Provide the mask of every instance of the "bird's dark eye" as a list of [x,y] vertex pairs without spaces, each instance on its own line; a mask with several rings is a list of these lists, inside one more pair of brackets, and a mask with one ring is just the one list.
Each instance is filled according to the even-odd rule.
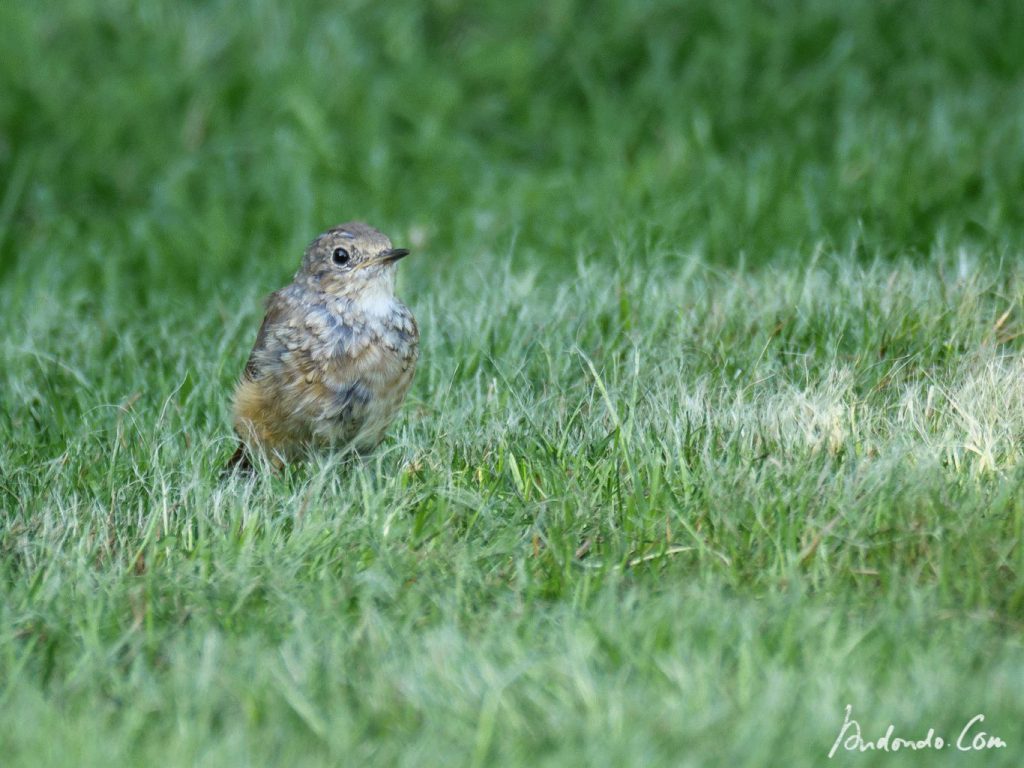
[[333,262],[338,265],[343,265],[349,262],[350,256],[348,250],[342,247],[334,248],[332,255]]

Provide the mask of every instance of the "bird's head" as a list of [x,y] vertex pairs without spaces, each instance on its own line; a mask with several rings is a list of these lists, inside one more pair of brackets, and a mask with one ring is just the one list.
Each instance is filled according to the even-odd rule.
[[329,229],[314,240],[306,250],[297,279],[301,278],[316,283],[320,290],[341,295],[357,292],[371,286],[375,289],[393,293],[396,262],[410,253],[407,249],[394,248],[389,238],[376,229],[362,222],[348,222]]

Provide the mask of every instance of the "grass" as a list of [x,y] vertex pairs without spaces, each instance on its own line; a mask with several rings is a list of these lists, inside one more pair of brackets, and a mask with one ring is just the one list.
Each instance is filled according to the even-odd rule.
[[[5,765],[822,765],[851,704],[867,737],[923,738],[930,727],[950,742],[977,712],[1005,750],[835,756],[837,765],[1018,765],[1024,741],[1024,552],[1024,269],[1021,18],[1011,3],[686,4],[553,2],[538,12],[496,3],[204,4],[70,2],[60,15],[10,3],[0,10],[0,742]],[[329,457],[250,482],[217,479],[232,446],[227,401],[260,321],[260,297],[289,279],[305,243],[328,224],[364,217],[416,251],[400,268],[400,290],[423,330],[421,368],[391,439],[363,465]]]

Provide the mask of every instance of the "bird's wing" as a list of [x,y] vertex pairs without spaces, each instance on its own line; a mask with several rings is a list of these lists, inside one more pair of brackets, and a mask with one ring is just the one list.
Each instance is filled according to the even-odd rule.
[[244,377],[250,381],[257,381],[262,378],[264,371],[261,362],[262,353],[266,351],[270,334],[272,327],[280,321],[285,313],[285,306],[279,294],[275,292],[267,299],[267,311],[259,329],[254,345],[244,369]]

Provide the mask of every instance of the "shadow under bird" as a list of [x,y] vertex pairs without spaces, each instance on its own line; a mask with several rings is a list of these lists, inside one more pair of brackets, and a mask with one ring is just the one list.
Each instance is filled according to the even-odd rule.
[[271,294],[254,346],[234,394],[234,428],[240,442],[226,469],[251,469],[257,452],[265,455],[276,467],[300,457],[308,451],[331,447],[370,451],[380,443],[410,388],[418,356],[418,327],[410,310],[394,295],[396,264],[410,251],[393,247],[388,237],[363,222],[350,222],[328,229],[310,244],[291,284]]

